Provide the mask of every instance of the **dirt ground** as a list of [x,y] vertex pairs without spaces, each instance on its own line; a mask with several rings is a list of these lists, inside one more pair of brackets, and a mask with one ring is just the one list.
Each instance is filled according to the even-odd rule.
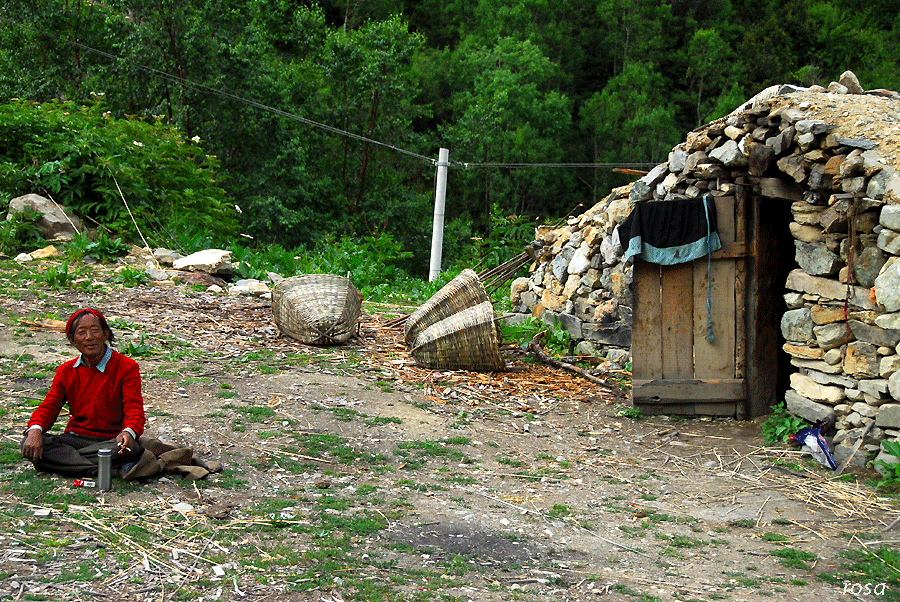
[[[119,349],[140,350],[149,435],[193,447],[198,457],[223,461],[226,469],[193,487],[168,474],[97,496],[92,503],[110,511],[141,509],[165,521],[179,502],[190,503],[189,520],[216,533],[245,528],[260,504],[280,502],[280,520],[304,519],[322,496],[373,492],[359,508],[384,517],[383,528],[353,539],[357,559],[380,558],[378,566],[360,561],[367,578],[381,582],[392,572],[393,599],[502,600],[754,600],[789,599],[813,602],[861,599],[816,575],[843,571],[845,551],[883,541],[897,543],[897,530],[884,531],[900,514],[895,499],[879,498],[866,484],[868,472],[833,481],[818,465],[784,446],[764,447],[758,424],[723,420],[630,419],[624,416],[628,396],[507,351],[509,369],[503,373],[433,372],[414,366],[399,329],[383,327],[398,312],[366,305],[359,339],[342,347],[313,348],[279,335],[266,299],[212,295],[185,287],[144,287],[87,293],[17,290],[4,294],[0,346],[4,441],[16,442],[28,416],[21,400],[41,397],[53,372],[33,373],[74,355],[60,332],[32,325],[44,317],[65,318],[70,310],[88,303],[102,310],[117,331]],[[49,583],[41,577],[82,561],[111,526],[86,528],[81,513],[58,505],[51,519],[15,518],[0,539],[0,599],[85,599],[336,600],[370,599],[335,574],[330,586],[309,591],[264,563],[254,569],[234,561],[199,583],[195,574],[161,571],[147,557],[171,568],[179,551],[200,559],[218,548],[278,556],[252,535],[230,540],[233,547],[183,533],[144,552],[144,561],[97,571],[105,576]],[[334,452],[307,454],[296,443],[303,434],[335,435],[361,456],[382,458],[377,470],[362,460],[344,463]],[[74,542],[39,558],[22,537],[33,519],[73,533]],[[34,469],[21,460],[0,473],[0,513],[12,517],[16,507],[47,505],[17,496],[12,484]],[[803,552],[805,561],[786,567],[783,550]],[[301,550],[312,541],[285,533],[285,544]],[[62,491],[72,490],[71,480],[45,475]],[[174,596],[188,579],[196,597]],[[438,585],[409,577],[428,570]]]

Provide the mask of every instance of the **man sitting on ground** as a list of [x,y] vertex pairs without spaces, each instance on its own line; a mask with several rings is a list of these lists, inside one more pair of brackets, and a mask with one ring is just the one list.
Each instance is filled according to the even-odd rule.
[[[98,469],[98,450],[102,448],[114,449],[112,466],[124,474],[141,458],[144,451],[138,442],[144,431],[145,417],[139,368],[136,362],[112,349],[114,335],[103,315],[94,309],[81,309],[72,314],[66,326],[66,336],[82,355],[62,364],[57,370],[50,389],[29,420],[21,453],[39,470],[75,477],[96,476]],[[48,433],[66,403],[69,408],[70,417],[62,434],[54,435]]]

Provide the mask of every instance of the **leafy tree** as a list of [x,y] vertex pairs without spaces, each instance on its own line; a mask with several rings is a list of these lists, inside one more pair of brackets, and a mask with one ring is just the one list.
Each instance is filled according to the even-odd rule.
[[[898,37],[889,30],[879,30],[871,25],[880,18],[873,15],[872,7],[842,6],[844,4],[816,3],[808,8],[808,20],[809,36],[813,41],[815,52],[809,56],[809,62],[817,67],[822,77],[820,83],[827,85],[829,81],[836,80],[846,70],[853,70],[864,87],[887,87],[894,90],[900,87],[900,76],[898,72]],[[894,32],[900,31],[900,27],[895,27]],[[896,24],[900,26],[900,18]]]
[[561,160],[566,136],[571,126],[571,101],[548,85],[557,75],[557,68],[532,42],[501,38],[492,48],[462,46],[457,52],[459,71],[456,75],[460,89],[454,97],[455,122],[442,130],[450,146],[452,160],[471,163],[495,163],[507,166],[499,169],[454,170],[451,175],[461,181],[466,213],[476,217],[476,227],[488,229],[489,208],[496,203],[507,213],[534,215],[558,211],[568,200],[560,194],[569,175],[545,169],[510,169],[511,164],[554,162]]
[[688,47],[689,61],[689,81],[696,97],[696,125],[709,122],[711,111],[717,98],[727,92],[731,84],[737,81],[734,53],[723,40],[715,29],[699,29],[694,34]]
[[[591,138],[594,151],[594,162],[631,162],[637,156],[653,162],[662,162],[674,144],[678,143],[679,133],[674,126],[674,110],[664,97],[665,86],[662,76],[655,71],[652,64],[632,62],[600,92],[594,95],[582,108],[580,114],[580,126]],[[595,174],[595,200],[616,183],[611,174],[606,170],[597,170]]]
[[606,31],[614,45],[614,73],[620,73],[631,61],[644,62],[656,62],[661,58],[660,53],[667,45],[665,34],[671,23],[671,6],[664,0],[601,0],[597,5],[597,15],[606,26]]

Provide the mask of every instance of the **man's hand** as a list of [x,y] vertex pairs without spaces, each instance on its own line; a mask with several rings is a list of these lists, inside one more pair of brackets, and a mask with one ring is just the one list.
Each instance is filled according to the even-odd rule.
[[33,462],[39,461],[42,457],[43,447],[43,434],[41,430],[37,429],[32,429],[27,432],[25,441],[22,448],[22,455]]
[[117,436],[116,440],[119,446],[118,454],[126,454],[131,452],[134,448],[134,439],[128,431],[123,431]]

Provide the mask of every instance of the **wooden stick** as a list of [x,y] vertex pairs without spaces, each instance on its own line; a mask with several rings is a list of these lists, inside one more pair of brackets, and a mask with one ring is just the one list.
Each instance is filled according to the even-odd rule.
[[619,397],[624,397],[623,392],[617,388],[611,385],[605,380],[587,373],[580,368],[571,364],[554,360],[547,355],[540,346],[540,341],[548,330],[542,330],[534,336],[528,347],[535,357],[544,363],[562,369],[571,371],[581,375],[588,380],[594,383],[602,386],[609,391],[616,393]]
[[868,423],[859,439],[856,442],[849,455],[839,467],[834,472],[834,477],[840,476],[846,468],[862,444],[865,437],[874,425],[875,421],[874,419]]

